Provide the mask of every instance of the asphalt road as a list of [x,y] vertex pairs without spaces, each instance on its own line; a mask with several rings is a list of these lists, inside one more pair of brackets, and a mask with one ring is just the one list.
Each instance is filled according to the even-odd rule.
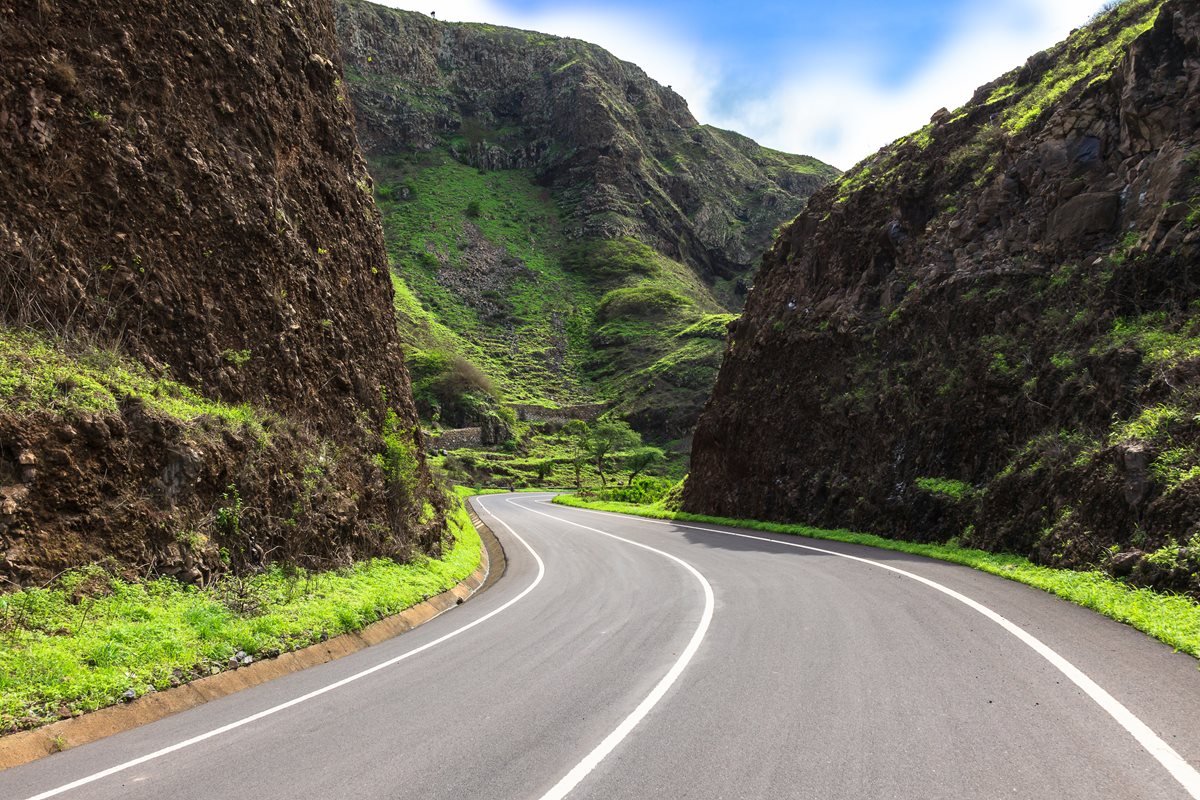
[[700,526],[689,527],[547,505],[543,495],[477,497],[477,507],[504,544],[510,563],[503,580],[465,604],[397,639],[113,737],[0,773],[0,799],[21,800],[84,781],[53,796],[85,798],[421,798],[703,798],[1025,798],[1200,798],[1200,673],[1196,662],[1126,627],[1033,589],[957,566],[870,548]]

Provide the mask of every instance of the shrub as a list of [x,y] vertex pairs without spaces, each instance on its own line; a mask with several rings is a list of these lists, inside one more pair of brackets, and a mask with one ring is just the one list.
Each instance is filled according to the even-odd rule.
[[661,319],[677,309],[690,305],[691,301],[678,293],[661,287],[644,284],[638,286],[618,289],[608,292],[601,300],[596,312],[598,322],[603,323],[618,318],[629,318],[645,320]]
[[479,423],[497,405],[494,384],[478,367],[459,356],[439,350],[420,351],[416,350],[409,354],[408,362],[414,399],[421,416],[432,419],[436,415],[445,423],[454,426]]
[[640,241],[627,237],[613,240],[586,240],[573,245],[563,254],[561,262],[564,268],[593,282],[600,282],[638,275],[650,275],[656,272],[662,256]]
[[419,464],[415,440],[411,431],[405,430],[395,412],[389,408],[381,434],[384,449],[375,458],[375,463],[383,471],[389,499],[393,504],[393,510],[397,512],[408,509],[416,498],[419,479]]
[[656,503],[675,487],[670,480],[662,478],[644,476],[633,480],[633,485],[600,490],[597,494],[598,499],[606,501],[620,502],[644,505]]
[[930,494],[945,497],[957,501],[970,497],[974,490],[972,486],[966,482],[945,478],[920,477],[916,479],[915,484],[917,488]]

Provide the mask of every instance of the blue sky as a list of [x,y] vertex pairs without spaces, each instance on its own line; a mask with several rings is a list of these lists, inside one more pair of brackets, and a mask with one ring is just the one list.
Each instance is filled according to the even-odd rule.
[[490,22],[589,40],[642,67],[655,79],[683,94],[699,121],[737,130],[773,148],[814,155],[844,169],[896,138],[922,126],[939,107],[953,108],[968,99],[974,88],[1023,63],[1028,56],[1059,41],[1099,10],[1103,0],[892,0],[770,0],[753,3],[671,0],[644,2],[577,0],[384,0],[384,4],[426,12],[435,11],[440,19]]

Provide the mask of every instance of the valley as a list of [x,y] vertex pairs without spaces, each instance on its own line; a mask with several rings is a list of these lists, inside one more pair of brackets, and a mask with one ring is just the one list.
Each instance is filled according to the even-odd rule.
[[[880,131],[954,81],[929,80],[925,38],[991,47],[1067,11],[1018,3],[1019,26],[982,32],[879,4],[876,25],[846,24],[833,53],[816,34],[845,8],[780,8],[688,6],[686,19],[558,9],[494,0],[469,13],[609,36],[609,16],[657,30],[646,69],[582,39],[351,0],[200,0],[190,3],[19,0],[0,8],[0,677],[0,795],[13,798],[213,796],[512,797],[961,797],[1200,798],[1200,7],[1192,0],[1126,0],[1105,4],[1055,43],[981,85],[843,171],[813,156],[780,151],[705,121],[733,120],[782,148],[796,126],[827,155],[861,135],[864,96]],[[687,73],[683,42],[719,12],[719,39]],[[864,95],[854,82],[902,44],[914,50]],[[740,64],[724,46],[754,35]]]
[[[423,421],[435,432],[442,428],[486,427],[497,445],[507,442],[526,460],[563,460],[553,442],[503,410],[515,403],[557,407],[601,403],[648,440],[672,452],[675,477],[682,477],[692,429],[713,380],[724,344],[725,328],[740,309],[760,254],[775,228],[798,214],[808,196],[840,173],[815,159],[771,151],[742,136],[698,124],[679,95],[649,79],[640,69],[586,43],[490,26],[440,23],[420,15],[348,0],[337,7],[349,95],[353,97],[389,245],[402,333],[407,342]],[[496,467],[491,473],[500,484],[536,484],[536,474]]]

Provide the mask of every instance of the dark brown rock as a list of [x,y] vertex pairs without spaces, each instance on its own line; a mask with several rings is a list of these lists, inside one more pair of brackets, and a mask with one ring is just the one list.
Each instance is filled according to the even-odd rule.
[[[1091,192],[1080,194],[1068,191],[1072,196],[1052,213],[1048,223],[1047,232],[1049,237],[1060,242],[1072,242],[1091,235],[1111,232],[1116,224],[1120,208],[1120,199],[1118,193],[1108,192]],[[1077,191],[1087,185],[1082,181],[1076,181],[1069,185]]]
[[[129,397],[115,413],[82,413],[63,419],[0,408],[0,477],[22,480],[27,496],[5,489],[5,528],[0,544],[10,555],[0,575],[19,581],[49,577],[63,568],[110,556],[133,574],[179,560],[167,545],[202,528],[233,483],[256,515],[241,532],[211,536],[195,555],[206,575],[224,568],[215,548],[228,548],[235,568],[252,568],[264,558],[306,558],[313,567],[365,555],[406,555],[412,547],[437,548],[439,520],[415,524],[430,483],[422,461],[408,512],[387,490],[372,457],[384,447],[379,431],[392,410],[402,435],[421,442],[395,324],[383,238],[342,81],[331,5],[313,0],[250,4],[229,0],[181,3],[17,0],[0,6],[4,53],[0,67],[0,324],[119,349],[155,374],[166,372],[211,399],[256,405],[273,425],[268,442],[216,422],[174,420]],[[329,504],[303,494],[300,478],[315,452],[338,453],[324,474]]]
[[[968,545],[1024,554],[1044,564],[1109,567],[1110,552],[1150,551],[1189,541],[1200,523],[1200,367],[1186,342],[1198,335],[1194,305],[1200,301],[1200,180],[1200,7],[1191,2],[1132,0],[1103,20],[981,89],[956,115],[880,151],[849,172],[842,185],[820,191],[769,252],[725,355],[717,385],[697,429],[683,508],[700,513],[853,527],[922,541],[959,537]],[[1134,580],[1179,591],[1200,592],[1194,568],[1150,566],[1132,571]],[[933,503],[919,483],[932,476],[984,489],[969,502]],[[1084,62],[1096,69],[1049,102],[1039,90]],[[895,221],[909,234],[903,241],[881,235]],[[1130,44],[1114,45],[1128,25]]]

